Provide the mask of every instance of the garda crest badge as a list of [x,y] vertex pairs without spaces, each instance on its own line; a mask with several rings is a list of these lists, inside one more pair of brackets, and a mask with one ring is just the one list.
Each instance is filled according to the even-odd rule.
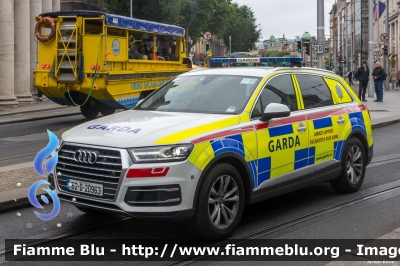
[[341,100],[343,97],[343,92],[339,85],[337,84],[335,88],[336,88],[337,95],[338,95]]

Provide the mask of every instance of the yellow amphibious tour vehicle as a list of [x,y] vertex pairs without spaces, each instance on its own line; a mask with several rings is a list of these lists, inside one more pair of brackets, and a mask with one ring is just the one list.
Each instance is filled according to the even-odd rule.
[[[82,115],[88,118],[95,118],[99,113],[106,115],[114,113],[116,109],[131,109],[142,99],[172,78],[182,73],[192,70],[192,61],[186,56],[185,30],[181,27],[99,12],[79,11],[64,11],[44,13],[37,17],[35,32],[38,41],[37,61],[39,66],[34,71],[34,81],[35,87],[51,100],[61,105],[74,105],[80,107]],[[171,52],[167,53],[170,46]]]

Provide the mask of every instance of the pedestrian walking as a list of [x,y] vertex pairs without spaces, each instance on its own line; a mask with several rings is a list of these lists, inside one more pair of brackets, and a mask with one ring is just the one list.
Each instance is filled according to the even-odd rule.
[[400,86],[400,68],[397,72],[397,74],[398,86]]
[[355,75],[357,71],[357,70],[356,68],[353,72],[354,81],[353,79],[354,83],[358,82],[358,81]]
[[375,92],[377,96],[377,99],[373,101],[375,102],[382,102],[383,100],[383,82],[386,78],[386,74],[384,70],[381,66],[380,62],[376,62],[375,65],[375,67],[372,73],[372,77],[374,81],[374,84]]
[[366,90],[368,85],[369,77],[369,69],[366,61],[363,61],[362,67],[359,68],[355,74],[355,78],[359,81],[359,89],[358,96],[361,101],[366,102],[368,101],[365,99]]
[[395,70],[396,69],[392,69],[390,76],[390,82],[392,85],[392,90],[395,90],[396,88],[397,78],[397,74]]
[[349,84],[352,85],[353,85],[352,78],[353,74],[352,71],[349,70],[346,75],[348,79]]
[[41,96],[43,96],[41,91],[38,90],[38,100],[41,101],[43,100],[43,97]]

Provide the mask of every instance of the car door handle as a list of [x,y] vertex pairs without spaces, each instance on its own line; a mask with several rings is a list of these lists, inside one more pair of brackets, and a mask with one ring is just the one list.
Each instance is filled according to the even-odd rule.
[[305,132],[307,128],[304,124],[300,123],[299,127],[297,128],[298,132],[303,133]]
[[344,118],[340,116],[338,120],[337,119],[338,124],[342,126],[344,124],[345,120]]

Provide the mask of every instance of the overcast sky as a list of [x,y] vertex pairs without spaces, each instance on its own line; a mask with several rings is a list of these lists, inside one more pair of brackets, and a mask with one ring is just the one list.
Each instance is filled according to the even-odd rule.
[[[248,5],[253,11],[257,20],[257,24],[260,24],[262,36],[261,41],[269,38],[272,34],[277,38],[282,38],[284,33],[287,39],[293,39],[297,36],[301,36],[306,30],[313,36],[317,37],[317,0],[237,0],[232,0],[240,5]],[[325,34],[329,35],[329,13],[335,0],[324,0],[324,8]],[[324,36],[328,38],[329,36]]]

